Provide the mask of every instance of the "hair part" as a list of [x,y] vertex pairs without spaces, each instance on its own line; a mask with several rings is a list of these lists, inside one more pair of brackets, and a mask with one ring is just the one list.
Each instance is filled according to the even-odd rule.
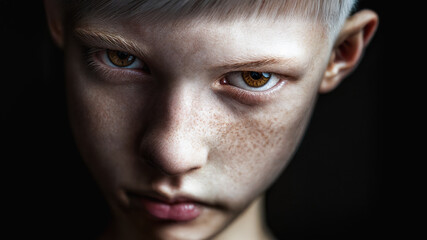
[[356,0],[231,0],[134,0],[75,0],[71,1],[64,1],[65,10],[74,22],[93,16],[108,20],[126,19],[137,20],[141,20],[150,23],[179,22],[180,20],[195,19],[203,19],[209,21],[228,21],[240,18],[248,18],[260,16],[268,16],[274,19],[283,17],[296,18],[322,23],[325,27],[325,31],[335,37],[347,17],[355,6]]

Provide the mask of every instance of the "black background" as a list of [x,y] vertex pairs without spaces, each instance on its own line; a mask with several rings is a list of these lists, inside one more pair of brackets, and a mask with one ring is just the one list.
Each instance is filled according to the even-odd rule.
[[[24,4],[19,1],[0,1],[1,21],[1,90],[2,182],[2,216],[8,223],[4,229],[11,232],[14,239],[30,236],[42,236],[46,239],[72,239],[83,231],[96,234],[97,229],[105,223],[108,216],[105,204],[75,148],[67,122],[61,62],[62,54],[52,43],[47,29],[42,1],[28,1]],[[367,8],[376,11],[380,17],[379,29],[368,47],[358,68],[333,92],[320,96],[308,130],[293,160],[267,194],[267,222],[279,239],[349,239],[381,236],[384,222],[382,198],[383,184],[382,126],[383,86],[382,64],[383,22],[380,1],[359,1],[359,9]]]

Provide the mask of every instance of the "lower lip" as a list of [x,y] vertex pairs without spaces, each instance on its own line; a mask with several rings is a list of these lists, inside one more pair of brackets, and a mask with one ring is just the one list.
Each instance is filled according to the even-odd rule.
[[193,202],[187,202],[167,203],[150,199],[144,198],[143,197],[142,202],[145,208],[149,214],[158,219],[164,220],[177,221],[190,221],[196,218],[200,215],[201,211],[200,206]]

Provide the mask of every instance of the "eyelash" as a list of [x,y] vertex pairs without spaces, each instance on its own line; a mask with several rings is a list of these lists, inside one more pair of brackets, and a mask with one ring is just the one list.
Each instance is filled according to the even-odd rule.
[[106,80],[115,79],[120,79],[121,82],[128,82],[138,80],[140,81],[141,77],[145,77],[149,76],[141,69],[135,68],[129,68],[123,67],[123,68],[111,66],[103,61],[101,54],[106,54],[107,49],[99,48],[88,47],[84,49],[84,58],[89,69],[100,76],[101,78]]

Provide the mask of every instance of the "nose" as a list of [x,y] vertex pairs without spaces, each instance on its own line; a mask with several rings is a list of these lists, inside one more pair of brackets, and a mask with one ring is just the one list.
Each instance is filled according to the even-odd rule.
[[205,135],[203,132],[207,126],[203,126],[203,112],[200,105],[200,94],[189,86],[184,86],[172,88],[157,97],[155,103],[150,113],[141,142],[141,149],[143,160],[153,167],[159,170],[164,174],[173,176],[182,175],[201,168],[206,164],[209,150],[205,142]]

